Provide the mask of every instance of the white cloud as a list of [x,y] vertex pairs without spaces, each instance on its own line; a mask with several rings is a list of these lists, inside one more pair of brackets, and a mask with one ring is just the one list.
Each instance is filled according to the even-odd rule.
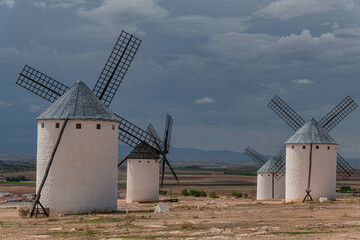
[[31,112],[35,113],[41,111],[43,108],[43,106],[39,105],[30,104],[29,108],[28,109],[29,112]]
[[305,78],[306,79],[296,79],[291,81],[292,83],[301,84],[314,84],[315,82]]
[[339,24],[336,22],[335,21],[332,27],[334,33],[338,35],[347,35],[351,36],[360,37],[360,27],[354,26],[343,28],[341,28]]
[[15,4],[15,1],[13,0],[0,0],[0,5],[5,5],[11,8],[13,8]]
[[255,14],[261,17],[270,18],[277,18],[283,21],[296,17],[305,16],[305,15],[330,12],[336,10],[336,11],[343,10],[349,10],[354,8],[358,5],[352,0],[300,0],[278,0],[269,4],[265,7],[256,12]]
[[230,33],[214,35],[208,43],[202,46],[204,49],[215,54],[219,60],[221,60],[234,67],[238,68],[242,66],[253,66],[260,71],[259,66],[263,66],[263,69],[284,69],[285,66],[288,70],[293,69],[297,70],[302,67],[311,68],[326,68],[328,72],[330,70],[340,69],[344,70],[348,68],[354,69],[354,64],[358,65],[360,62],[360,39],[356,38],[344,38],[336,37],[334,33],[324,33],[317,37],[311,35],[310,31],[305,29],[299,35],[293,34],[288,36],[276,37],[265,34]]
[[113,32],[115,30],[124,29],[133,33],[135,32],[139,33],[138,23],[148,23],[162,19],[168,15],[168,11],[157,5],[160,0],[103,0],[101,6],[91,9],[82,8],[77,11],[79,16],[95,24],[84,26],[88,30]]
[[196,104],[208,104],[213,103],[216,101],[212,98],[208,97],[203,97],[205,98],[198,99],[193,102]]
[[49,0],[45,1],[34,1],[33,4],[34,6],[44,8],[53,9],[57,8],[62,9],[68,9],[73,7],[78,6],[85,3],[87,1],[83,0]]
[[165,30],[167,33],[179,35],[183,36],[183,37],[196,35],[205,36],[222,33],[231,32],[241,32],[247,29],[247,27],[245,24],[246,19],[240,18],[212,18],[207,16],[195,15],[187,15],[173,18],[169,18],[169,19],[161,23],[161,28]]
[[7,108],[13,107],[11,106],[13,105],[9,103],[4,101],[0,101],[0,107]]

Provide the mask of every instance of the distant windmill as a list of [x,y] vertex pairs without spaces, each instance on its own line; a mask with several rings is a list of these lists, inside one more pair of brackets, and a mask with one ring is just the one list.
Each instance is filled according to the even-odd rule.
[[257,200],[281,199],[285,198],[285,182],[284,178],[276,179],[275,177],[275,173],[271,170],[276,162],[276,158],[272,157],[268,159],[264,156],[252,148],[251,147],[247,147],[244,152],[248,156],[258,164],[261,168],[257,172]]
[[[103,104],[106,108],[109,106],[133,59],[142,41],[131,34],[122,31],[104,67],[92,92]],[[71,89],[65,85],[38,71],[26,64],[16,83],[22,87],[51,102],[55,102],[60,97]],[[134,148],[140,144],[145,143],[155,149],[157,154],[161,155],[169,165],[166,159],[167,150],[159,147],[159,145],[164,145],[161,140],[157,139],[151,134],[143,130],[132,123],[117,115],[116,116],[119,123],[118,130],[118,139],[130,146]],[[43,210],[47,214],[40,201],[41,194],[44,187],[46,188],[46,179],[51,173],[50,168],[61,139],[62,133],[64,132],[66,123],[72,121],[66,117],[60,118],[64,121],[63,126],[57,137],[57,142],[53,145],[49,145],[47,151],[51,151],[51,156],[49,161],[42,162],[42,165],[47,164],[47,167],[41,166],[42,172],[37,174],[37,183],[42,183],[37,185],[37,192],[35,202],[31,212],[31,216],[38,211],[39,205]],[[89,149],[83,145],[79,152],[88,150],[93,151],[95,149]],[[48,195],[43,197],[50,199],[54,197],[49,191]],[[92,166],[82,166],[82,168],[75,170],[84,171],[84,168]],[[68,185],[76,183],[69,181]],[[46,144],[46,142],[40,142],[38,144]],[[113,177],[114,181],[117,181],[117,177]],[[96,202],[91,203],[96,207]],[[84,211],[82,208],[77,210]],[[82,103],[86,105],[90,103]],[[83,99],[76,99],[80,101]],[[100,198],[104,196],[97,196]]]
[[[167,113],[166,118],[163,142],[161,141],[152,124],[149,124],[147,130],[149,134],[154,137],[157,147],[156,150],[144,142],[137,146],[125,159],[120,162],[118,166],[122,165],[127,159],[127,199],[130,203],[132,201],[153,200],[157,200],[159,197],[159,164],[162,164],[161,185],[162,187],[163,185],[165,171],[165,167],[167,164],[178,182],[178,179],[166,156],[169,151],[170,147],[171,135],[173,120],[171,116]],[[161,155],[161,152],[157,151],[157,149],[162,149],[160,150],[166,154]]]
[[[343,100],[326,115],[321,119],[318,123],[325,132],[329,132],[331,130],[339,123],[358,106],[348,95],[344,100]],[[306,123],[304,119],[299,115],[277,95],[269,102],[268,107],[270,108],[283,120],[295,131],[298,131]],[[341,177],[346,181],[355,171],[337,152],[337,164],[336,169],[337,175]],[[285,153],[286,147],[284,144],[276,156],[277,161],[271,170],[275,173],[277,178],[281,178],[285,173]]]

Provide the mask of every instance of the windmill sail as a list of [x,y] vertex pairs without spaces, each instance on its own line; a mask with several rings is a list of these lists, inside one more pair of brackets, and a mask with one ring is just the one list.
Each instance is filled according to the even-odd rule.
[[122,31],[107,61],[103,69],[93,90],[94,94],[107,106],[109,106],[118,89],[142,41],[131,34],[124,31]]
[[63,95],[69,88],[65,85],[42,73],[27,65],[25,65],[16,82],[20,86],[51,102],[53,102],[59,97]]

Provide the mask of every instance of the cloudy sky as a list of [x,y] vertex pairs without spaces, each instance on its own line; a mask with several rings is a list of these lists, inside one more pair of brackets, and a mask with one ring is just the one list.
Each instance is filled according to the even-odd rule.
[[[0,149],[12,145],[31,144],[36,142],[36,118],[50,103],[14,84],[25,63],[70,86],[77,80],[82,80],[92,89],[121,30],[125,30],[141,38],[143,42],[111,106],[113,111],[144,128],[151,122],[162,136],[166,112],[174,117],[172,144],[177,147],[190,147],[208,150],[225,150],[242,151],[249,145],[265,154],[275,154],[286,139],[291,136],[292,130],[265,105],[277,94],[305,119],[312,117],[319,120],[348,94],[360,105],[360,2],[350,0],[273,0],[184,0],[180,1],[158,0],[108,0],[96,1],[74,0],[0,0]],[[339,148],[343,157],[360,157],[360,107],[332,130],[332,136],[341,144]]]

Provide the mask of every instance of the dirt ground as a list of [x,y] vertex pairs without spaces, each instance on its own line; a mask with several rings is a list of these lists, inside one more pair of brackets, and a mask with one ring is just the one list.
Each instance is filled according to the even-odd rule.
[[333,202],[305,204],[299,203],[284,203],[280,201],[261,202],[243,198],[239,199],[223,196],[214,200],[208,197],[204,198],[184,197],[179,195],[179,202],[169,203],[170,213],[154,213],[155,203],[149,204],[127,203],[123,200],[119,200],[118,207],[118,212],[105,214],[67,215],[55,215],[48,218],[20,218],[16,208],[0,207],[0,240],[15,239],[265,239],[360,239],[360,206],[359,199],[340,200]]

